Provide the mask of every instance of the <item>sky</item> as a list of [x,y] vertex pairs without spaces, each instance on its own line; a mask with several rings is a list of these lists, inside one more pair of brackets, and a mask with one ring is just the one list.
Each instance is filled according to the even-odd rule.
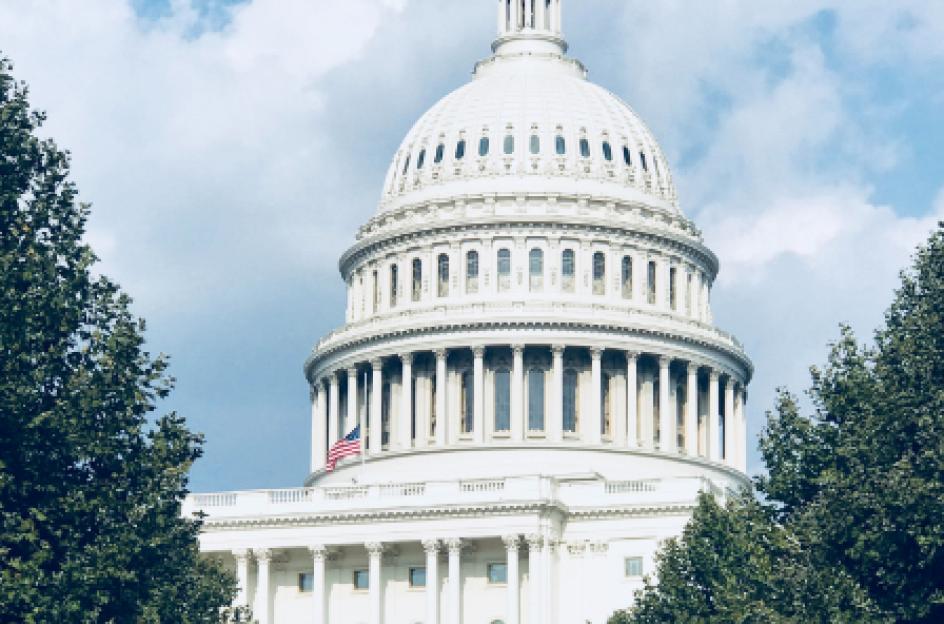
[[[439,98],[468,81],[474,62],[488,55],[495,25],[492,0],[0,0],[0,53],[12,59],[17,77],[30,83],[33,105],[49,114],[44,131],[73,154],[73,174],[83,200],[93,204],[87,237],[101,259],[99,267],[134,297],[134,311],[148,320],[148,349],[170,355],[177,388],[160,410],[177,410],[206,438],[205,454],[192,471],[194,491],[295,487],[303,483],[309,464],[310,406],[302,364],[317,339],[342,323],[345,296],[336,261],[376,208],[388,162],[414,121]],[[573,55],[589,66],[591,78],[627,100],[655,132],[672,165],[683,211],[696,222],[722,264],[712,297],[716,324],[740,337],[756,366],[748,407],[751,448],[780,386],[801,393],[809,384],[809,366],[823,362],[842,322],[869,341],[913,252],[944,214],[944,3],[925,0],[720,0],[712,1],[568,0],[563,25]],[[763,469],[755,451],[750,468]]]

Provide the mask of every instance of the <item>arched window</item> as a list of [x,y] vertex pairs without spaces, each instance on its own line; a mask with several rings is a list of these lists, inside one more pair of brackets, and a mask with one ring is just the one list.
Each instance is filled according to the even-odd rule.
[[425,164],[426,154],[426,150],[422,149],[418,155],[417,166],[417,170],[421,170]]
[[461,378],[461,389],[462,393],[461,410],[461,429],[462,433],[472,433],[474,429],[474,384],[472,371],[463,371]]
[[504,137],[504,143],[503,148],[504,154],[509,155],[514,154],[515,144],[514,136],[509,134]]
[[567,249],[562,252],[562,265],[561,269],[562,281],[562,289],[566,292],[574,292],[575,288],[575,253],[572,249]]
[[540,139],[538,135],[532,134],[529,142],[530,152],[532,155],[536,155],[540,153]]
[[603,146],[603,154],[606,161],[612,161],[613,157],[612,148],[609,142],[604,141]]
[[647,158],[646,154],[643,152],[639,152],[641,166],[644,171],[648,171],[648,167]]
[[448,296],[449,292],[449,280],[450,276],[449,271],[449,256],[446,254],[440,254],[438,257],[438,296],[443,297]]
[[678,304],[677,281],[678,271],[676,267],[671,267],[670,270],[669,282],[670,308],[674,311],[678,311]]
[[509,249],[500,249],[497,254],[497,269],[499,290],[503,291],[510,289],[511,283],[511,254]]
[[435,152],[434,163],[437,164],[441,163],[444,157],[444,152],[445,146],[441,142],[437,147]]
[[408,173],[411,158],[412,157],[408,154],[404,163],[403,169],[402,171],[402,175],[406,175],[407,171]]
[[593,254],[593,293],[596,295],[601,295],[605,294],[606,263],[605,258],[605,254],[602,252],[597,252]]
[[398,266],[395,264],[390,267],[390,306],[391,308],[395,307],[397,303],[399,286],[398,279]]
[[455,154],[455,160],[459,161],[463,159],[465,155],[466,147],[466,143],[465,139],[461,139],[457,144]]
[[422,292],[422,261],[418,258],[413,260],[412,265],[412,300],[416,302],[420,301]]
[[495,380],[494,384],[495,396],[495,421],[494,428],[496,432],[506,432],[510,431],[510,405],[511,401],[510,394],[510,371],[506,368],[500,368],[495,373]]
[[576,433],[577,429],[578,408],[577,393],[577,386],[578,376],[576,371],[572,369],[565,369],[563,377],[563,395],[562,399],[563,409],[563,431],[569,433]]
[[531,368],[528,373],[528,427],[529,431],[543,431],[545,426],[545,372],[539,368]]
[[623,158],[625,163],[627,167],[632,167],[631,151],[628,146],[623,146]]
[[481,137],[479,144],[479,156],[484,157],[488,155],[490,147],[490,142],[488,137]]
[[566,142],[565,138],[561,135],[557,135],[555,141],[555,148],[557,155],[566,155]]
[[622,260],[622,295],[624,299],[632,299],[633,276],[632,275],[633,269],[632,258],[629,256],[624,256]]
[[478,290],[479,266],[479,253],[473,250],[466,253],[466,289],[467,293],[476,293]]
[[588,139],[584,138],[580,138],[580,153],[583,158],[590,158],[590,148]]
[[543,287],[544,261],[544,255],[542,250],[535,248],[530,251],[529,258],[529,274],[530,290],[535,291],[540,291]]
[[655,261],[650,261],[648,264],[647,300],[650,305],[655,305],[657,298],[657,270]]

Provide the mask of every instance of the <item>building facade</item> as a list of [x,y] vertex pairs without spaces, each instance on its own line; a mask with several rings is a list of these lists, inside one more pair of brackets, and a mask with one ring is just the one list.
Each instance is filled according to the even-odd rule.
[[[392,161],[377,214],[364,225],[339,265],[348,293],[345,325],[319,342],[304,365],[312,400],[312,468],[302,488],[188,496],[184,512],[208,514],[200,548],[229,564],[240,580],[239,603],[251,606],[260,624],[602,624],[616,610],[628,606],[662,541],[681,532],[701,492],[723,496],[747,483],[745,404],[752,366],[738,341],[712,324],[710,293],[720,265],[694,224],[680,211],[667,161],[649,130],[625,102],[588,80],[583,64],[567,57],[561,26],[561,0],[498,0],[498,33],[491,56],[476,65],[473,80],[436,103],[411,129]],[[359,425],[364,453],[326,472],[329,447]]]

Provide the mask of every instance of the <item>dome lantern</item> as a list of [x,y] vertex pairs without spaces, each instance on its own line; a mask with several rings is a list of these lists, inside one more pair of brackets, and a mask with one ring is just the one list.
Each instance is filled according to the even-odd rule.
[[562,55],[567,51],[567,45],[562,35],[561,22],[562,0],[498,0],[498,37],[492,46],[495,53],[500,56],[527,54],[549,54]]

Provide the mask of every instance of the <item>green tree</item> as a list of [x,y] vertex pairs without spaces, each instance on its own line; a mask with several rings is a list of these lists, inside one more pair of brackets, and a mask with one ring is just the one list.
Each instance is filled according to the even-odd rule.
[[69,155],[37,135],[45,116],[30,109],[27,88],[13,78],[10,62],[0,59],[0,621],[34,623],[218,623],[220,607],[233,599],[235,582],[216,563],[200,558],[196,541],[201,522],[179,516],[190,467],[201,454],[202,438],[186,430],[183,419],[173,414],[148,421],[157,404],[172,389],[165,357],[153,357],[144,350],[144,322],[131,315],[129,298],[111,280],[93,275],[95,255],[83,241],[88,207],[79,203],[75,186],[69,179]]
[[671,541],[658,557],[657,582],[648,580],[633,609],[614,615],[612,623],[699,622],[893,622],[920,624],[944,623],[944,224],[940,224],[926,245],[915,254],[913,267],[901,275],[902,282],[872,347],[860,346],[850,329],[844,327],[823,368],[812,368],[812,414],[803,416],[796,397],[782,390],[759,443],[768,473],[755,481],[761,500],[748,493],[722,507],[703,498],[681,540]]

